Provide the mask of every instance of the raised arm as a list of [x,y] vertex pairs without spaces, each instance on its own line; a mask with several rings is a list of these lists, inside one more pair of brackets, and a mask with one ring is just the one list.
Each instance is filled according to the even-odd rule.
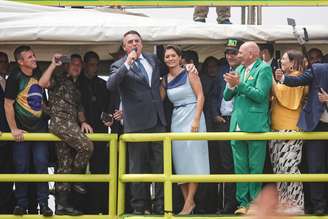
[[110,74],[106,84],[107,89],[113,91],[117,90],[119,86],[130,69],[134,62],[137,58],[137,54],[135,50],[133,50],[124,58],[121,59],[112,64],[110,68]]
[[121,62],[115,62],[117,63],[113,63],[110,68],[110,74],[107,81],[106,86],[109,90],[113,91],[117,90],[119,86],[123,80],[126,74],[128,73],[129,69],[130,66],[128,66]]
[[284,84],[291,87],[303,86],[310,85],[312,83],[313,77],[313,69],[311,68],[307,70],[301,75],[296,77],[294,76],[284,76],[282,80],[283,80],[283,84]]
[[63,63],[59,60],[62,55],[60,54],[54,54],[53,58],[52,56],[52,61],[51,63],[42,75],[40,79],[39,80],[38,84],[43,88],[49,88],[50,86],[50,81],[53,73],[56,67],[62,64]]

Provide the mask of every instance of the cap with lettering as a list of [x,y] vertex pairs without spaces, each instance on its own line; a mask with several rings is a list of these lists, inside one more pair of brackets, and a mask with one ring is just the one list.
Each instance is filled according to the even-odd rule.
[[239,48],[242,44],[243,42],[239,40],[235,39],[228,39],[225,46],[225,52],[229,51],[238,52]]

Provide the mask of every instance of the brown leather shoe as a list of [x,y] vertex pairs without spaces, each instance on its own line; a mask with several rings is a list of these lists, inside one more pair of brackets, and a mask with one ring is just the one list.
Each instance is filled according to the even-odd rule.
[[240,207],[233,213],[236,215],[246,215],[247,214],[247,210],[249,210],[245,207]]

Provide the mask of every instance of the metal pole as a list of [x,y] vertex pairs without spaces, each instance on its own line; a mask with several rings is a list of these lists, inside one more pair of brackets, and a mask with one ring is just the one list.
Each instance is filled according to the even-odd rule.
[[117,158],[118,154],[117,149],[117,135],[115,135],[115,137],[110,139],[109,146],[109,158],[110,156],[109,164],[109,168],[110,172],[109,173],[111,177],[108,183],[109,183],[109,214],[111,219],[115,219],[116,218],[117,202],[117,168],[118,162]]
[[251,7],[253,6],[248,6],[247,9],[247,24],[251,24],[251,16],[252,11]]
[[247,7],[243,6],[241,8],[241,24],[244,24],[242,25],[246,24],[246,8]]
[[255,6],[251,6],[252,9],[250,10],[252,10],[251,15],[251,24],[254,25],[256,20],[256,15]]
[[173,200],[172,195],[173,197],[172,184],[171,178],[172,174],[172,152],[171,139],[168,137],[166,137],[163,144],[164,150],[163,156],[164,160],[164,173],[165,177],[164,190],[164,205],[165,215],[164,215],[166,219],[170,219],[172,217],[173,205],[172,207]]
[[262,6],[257,6],[257,17],[256,15],[257,21],[257,25],[262,25]]
[[120,139],[119,142],[119,159],[118,178],[118,194],[117,213],[117,217],[119,218],[124,214],[125,208],[125,184],[122,180],[122,176],[125,174],[126,168],[126,142],[123,141],[125,140]]

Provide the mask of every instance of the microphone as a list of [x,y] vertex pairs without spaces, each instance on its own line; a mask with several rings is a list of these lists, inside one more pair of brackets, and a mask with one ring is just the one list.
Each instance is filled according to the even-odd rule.
[[[137,53],[137,48],[135,47],[133,48],[132,48],[131,52],[135,51],[133,52]],[[134,62],[137,58],[138,57],[132,57],[132,59]]]

